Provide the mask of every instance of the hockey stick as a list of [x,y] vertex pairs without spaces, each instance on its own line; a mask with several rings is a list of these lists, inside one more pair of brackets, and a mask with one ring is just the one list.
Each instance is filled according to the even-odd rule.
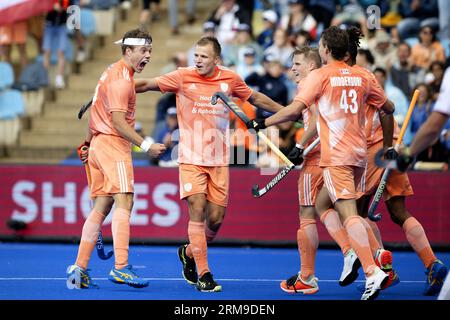
[[[229,109],[236,114],[237,117],[241,119],[245,124],[250,120],[244,112],[227,96],[222,92],[216,92],[211,98],[211,102],[214,106],[216,104],[219,97]],[[271,140],[260,131],[256,132],[260,138],[269,146],[272,151],[276,154],[289,166],[295,166],[279,149],[279,148],[274,145]]]
[[[368,212],[368,216],[370,220],[376,222],[381,220],[383,214],[379,213],[375,214],[375,211],[381,199],[382,195],[384,191],[392,168],[387,167],[384,171],[381,179],[373,199],[370,205]],[[403,122],[401,130],[394,147],[397,152],[401,144],[413,111],[417,100],[420,93],[420,91],[416,89],[411,100],[404,122]],[[377,160],[379,151],[375,158],[375,163]],[[383,150],[380,151],[383,152]]]
[[[259,189],[259,185],[255,184],[252,189],[252,192],[253,196],[257,198],[262,196],[268,192],[270,190],[282,179],[296,166],[286,166],[283,170],[278,173],[273,179],[266,184],[266,186],[261,189]],[[302,157],[306,156],[320,141],[320,139],[318,138],[312,142],[304,151]]]
[[91,107],[93,101],[91,98],[91,100],[82,106],[79,111],[78,115],[78,119],[81,119],[84,113]]
[[[96,246],[97,250],[97,253],[100,259],[105,260],[109,259],[115,253],[111,250],[106,254],[105,255],[103,240],[101,231],[100,229],[99,234],[97,240]],[[91,176],[89,167],[87,163],[83,166],[85,167],[86,175],[88,182],[88,186],[90,189],[91,183]],[[83,145],[82,150],[85,151],[88,147]]]

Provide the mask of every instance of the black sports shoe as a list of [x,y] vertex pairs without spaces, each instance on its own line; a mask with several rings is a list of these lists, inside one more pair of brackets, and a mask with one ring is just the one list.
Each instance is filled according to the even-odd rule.
[[187,244],[183,245],[178,248],[178,256],[183,266],[183,270],[182,273],[185,280],[191,285],[196,285],[196,284],[198,280],[198,276],[196,271],[196,267],[194,258],[191,258],[187,256],[186,252]]
[[202,292],[219,292],[222,290],[222,286],[217,284],[214,280],[211,273],[210,272],[206,272],[205,274],[198,279],[196,286],[197,289]]

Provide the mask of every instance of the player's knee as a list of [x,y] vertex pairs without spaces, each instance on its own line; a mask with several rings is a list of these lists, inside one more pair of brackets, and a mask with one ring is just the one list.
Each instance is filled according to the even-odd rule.
[[392,198],[387,201],[386,202],[386,206],[390,215],[392,221],[401,227],[406,220],[410,217],[410,215],[406,210],[403,199],[396,197],[398,198]]

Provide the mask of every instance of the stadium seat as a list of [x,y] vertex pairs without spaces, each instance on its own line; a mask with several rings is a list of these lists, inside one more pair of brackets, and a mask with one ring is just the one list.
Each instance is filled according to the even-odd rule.
[[94,14],[96,21],[96,34],[100,36],[105,36],[112,35],[114,30],[114,25],[116,18],[116,13],[115,8],[109,8],[111,9],[103,10],[94,10]]
[[445,51],[445,54],[447,58],[450,57],[450,39],[445,39],[441,41],[440,41]]
[[20,121],[19,117],[24,114],[24,105],[22,97],[20,91],[14,90],[7,90],[0,92],[0,145],[13,146],[17,141],[18,135],[20,131]]
[[11,87],[14,82],[14,74],[12,66],[8,63],[4,62],[0,62],[0,90],[3,90],[8,88]]

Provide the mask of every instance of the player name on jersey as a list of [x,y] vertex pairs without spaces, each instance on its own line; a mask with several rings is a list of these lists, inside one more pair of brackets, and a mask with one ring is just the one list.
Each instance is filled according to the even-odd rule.
[[332,87],[352,86],[362,86],[362,78],[360,77],[345,76],[343,77],[330,77],[330,82]]

